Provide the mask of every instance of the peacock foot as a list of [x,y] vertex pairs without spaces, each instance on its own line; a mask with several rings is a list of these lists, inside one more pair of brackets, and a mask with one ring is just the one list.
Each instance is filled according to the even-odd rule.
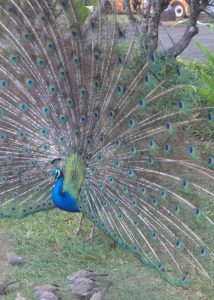
[[82,230],[80,229],[78,229],[74,231],[73,235],[76,236],[80,235],[80,234]]
[[93,241],[93,236],[89,235],[85,240],[85,242],[90,243],[94,242]]

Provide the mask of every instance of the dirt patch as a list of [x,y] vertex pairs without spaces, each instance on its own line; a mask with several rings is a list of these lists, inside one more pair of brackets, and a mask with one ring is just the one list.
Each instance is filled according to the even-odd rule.
[[7,262],[7,259],[6,254],[8,250],[9,252],[8,242],[7,244],[6,240],[0,238],[0,280],[4,279],[6,274],[7,274],[9,270],[9,266]]

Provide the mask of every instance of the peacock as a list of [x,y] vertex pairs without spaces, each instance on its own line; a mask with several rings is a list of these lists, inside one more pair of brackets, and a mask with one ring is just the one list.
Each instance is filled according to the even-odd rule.
[[[147,55],[141,25],[136,17],[130,22],[120,22],[121,16],[116,13],[114,1],[110,1],[112,10],[108,14],[105,10],[105,1],[98,0],[92,13],[78,0],[0,0],[0,218],[22,217],[40,211],[56,207],[62,210],[82,214],[119,246],[133,253],[144,265],[157,271],[170,283],[186,287],[191,281],[191,270],[195,270],[209,280],[213,280],[214,243],[213,239],[214,219],[214,150],[211,137],[214,123],[214,109],[212,105],[200,104],[181,67],[174,61],[157,54]],[[164,77],[160,73],[163,64],[168,64]]]

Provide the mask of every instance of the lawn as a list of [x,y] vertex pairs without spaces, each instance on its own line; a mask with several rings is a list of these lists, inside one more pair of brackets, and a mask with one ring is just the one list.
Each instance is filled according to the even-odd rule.
[[[94,242],[92,244],[85,241],[86,237],[90,230],[90,224],[86,221],[83,234],[77,237],[72,236],[80,216],[66,213],[56,210],[52,210],[48,212],[43,212],[21,219],[0,220],[1,231],[0,264],[0,279],[18,279],[18,283],[10,287],[2,300],[14,300],[17,291],[19,291],[28,299],[33,299],[34,286],[45,283],[57,283],[64,287],[67,286],[66,278],[70,274],[80,269],[92,269],[108,273],[113,285],[108,294],[107,300],[139,300],[143,299],[148,300],[165,300],[169,299],[173,300],[188,299],[194,300],[199,299],[214,299],[214,288],[202,278],[195,276],[192,285],[186,289],[176,287],[172,286],[162,279],[161,276],[154,271],[146,268],[133,256],[127,252],[119,248],[113,248],[110,241],[97,229]],[[17,267],[9,267],[5,261],[5,252],[9,250],[15,250],[18,254],[23,255],[26,259],[25,265]],[[61,294],[62,300],[75,299],[71,294]]]

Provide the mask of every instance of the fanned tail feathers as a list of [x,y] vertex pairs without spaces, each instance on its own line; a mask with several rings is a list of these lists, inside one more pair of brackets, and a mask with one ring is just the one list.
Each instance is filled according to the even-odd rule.
[[78,153],[82,158],[86,166],[85,179],[78,196],[79,209],[107,235],[121,246],[131,251],[147,265],[159,271],[166,279],[175,284],[184,285],[188,282],[188,274],[191,268],[195,268],[208,279],[212,278],[214,248],[213,241],[214,166],[213,147],[211,143],[197,139],[193,132],[192,127],[213,128],[213,107],[191,105],[184,85],[185,81],[175,62],[174,68],[177,85],[172,86],[157,76],[162,62],[158,57],[147,58],[143,56],[139,47],[139,34],[140,30],[138,22],[121,24],[120,17],[114,12],[110,15],[104,13],[101,1],[98,1],[95,12],[91,16],[87,15],[83,18],[78,12],[78,2],[70,0],[65,1],[31,0],[25,1],[12,0],[0,2],[1,13],[0,30],[1,35],[0,58],[0,211],[1,217],[20,216],[52,207],[51,192],[54,184],[51,179],[52,161],[60,157],[62,166],[73,153]]

